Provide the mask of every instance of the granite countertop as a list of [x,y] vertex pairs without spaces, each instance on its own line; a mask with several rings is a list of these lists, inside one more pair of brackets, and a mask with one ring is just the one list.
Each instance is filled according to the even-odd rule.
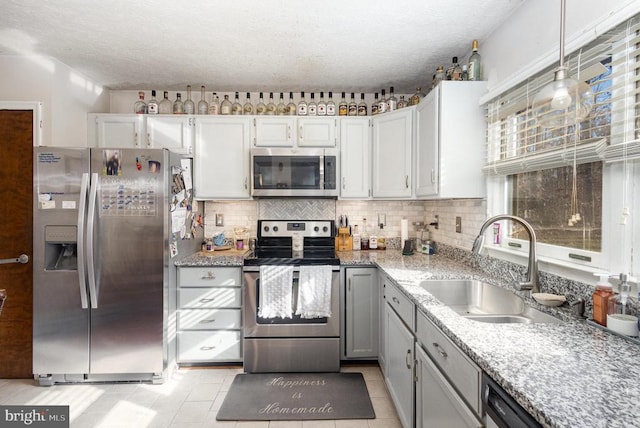
[[[404,257],[399,250],[381,251],[356,251],[336,252],[343,267],[377,267],[383,270],[416,305],[432,321],[483,370],[502,386],[516,401],[546,427],[640,427],[640,349],[637,344],[588,325],[584,321],[573,318],[568,309],[543,307],[521,293],[528,304],[564,319],[564,324],[495,324],[472,321],[462,317],[444,305],[419,286],[420,281],[432,279],[475,279],[510,288],[506,282],[449,256],[416,254]],[[176,266],[242,266],[245,255],[209,253],[197,253],[176,262]]]
[[240,250],[233,249],[225,250],[211,251],[205,252],[201,251],[185,257],[174,262],[174,265],[178,267],[208,267],[212,266],[231,267],[242,267],[244,262],[245,257],[251,254],[250,249]]
[[[418,285],[424,279],[481,279],[503,286],[497,278],[489,278],[483,272],[446,257],[421,255],[402,256],[398,251],[375,255],[375,264],[393,279],[399,287],[416,305],[430,319],[479,366],[495,380],[545,427],[640,427],[640,362],[638,345],[588,325],[583,321],[572,319],[568,312],[554,314],[562,315],[566,322],[557,324],[488,324],[465,319],[441,303]],[[345,256],[346,266],[357,266],[357,261],[352,262]],[[364,253],[353,257],[362,259],[366,257]],[[536,305],[534,301],[526,298],[528,304]],[[550,308],[544,308],[549,312],[555,312]]]

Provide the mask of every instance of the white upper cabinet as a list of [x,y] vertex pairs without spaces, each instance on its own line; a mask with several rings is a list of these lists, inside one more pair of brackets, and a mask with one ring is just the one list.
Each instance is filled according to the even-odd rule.
[[373,160],[372,164],[373,170],[373,184],[372,193],[374,198],[410,198],[412,194],[412,163],[413,133],[413,120],[414,108],[405,108],[400,110],[379,115],[373,117]]
[[315,117],[301,118],[299,117],[297,121],[298,123],[298,146],[303,147],[336,147],[337,141],[336,137],[337,119],[336,117]]
[[200,199],[250,199],[250,172],[251,118],[247,117],[213,116],[202,116],[197,118],[195,128],[194,176],[195,198]]
[[260,147],[293,147],[296,140],[296,118],[283,116],[261,116],[253,118],[254,128],[254,145]]
[[153,148],[166,148],[175,152],[191,155],[193,154],[193,130],[195,120],[193,116],[184,116],[180,115],[172,116],[154,116],[146,116],[146,147]]
[[318,117],[306,118],[287,116],[255,116],[253,120],[254,127],[253,132],[254,146],[259,147],[293,147],[297,145],[299,147],[336,147],[336,132],[337,120],[335,117],[329,118]]
[[144,115],[124,114],[90,114],[88,117],[88,147],[113,148],[144,148],[143,140],[144,124]]
[[371,196],[371,118],[340,118],[340,160],[341,181],[340,198],[367,199]]
[[486,124],[482,108],[479,104],[480,97],[486,92],[486,82],[461,82],[443,81],[427,95],[416,108],[416,184],[415,195],[419,198],[481,198],[486,196],[485,178],[481,170],[484,160]]
[[182,115],[157,115],[113,114],[88,114],[88,146],[92,147],[115,148],[165,148],[175,152],[190,155],[192,154],[194,117]]

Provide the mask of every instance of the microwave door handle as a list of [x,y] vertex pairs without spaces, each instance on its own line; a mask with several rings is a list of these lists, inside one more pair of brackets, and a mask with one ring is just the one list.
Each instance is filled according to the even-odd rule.
[[325,188],[325,181],[324,183],[325,177],[325,167],[324,169],[325,163],[325,157],[320,155],[319,159],[320,163],[319,168],[319,176],[320,174],[319,180],[320,188],[321,190]]
[[91,183],[89,195],[87,230],[87,265],[88,271],[89,293],[91,304],[91,308],[98,308],[98,291],[95,267],[95,261],[94,246],[95,232],[94,230],[96,214],[96,204],[98,185],[98,173],[93,173],[91,177]]
[[88,309],[87,283],[86,278],[86,265],[85,260],[86,256],[85,251],[85,225],[87,206],[87,197],[89,181],[89,173],[83,173],[81,180],[80,198],[79,203],[77,226],[77,264],[78,270],[81,305],[82,309]]

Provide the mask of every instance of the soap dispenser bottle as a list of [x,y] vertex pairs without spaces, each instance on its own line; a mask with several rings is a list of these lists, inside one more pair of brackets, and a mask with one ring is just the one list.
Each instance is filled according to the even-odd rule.
[[609,306],[609,300],[613,295],[612,286],[608,281],[609,273],[596,273],[595,275],[599,277],[596,288],[596,290],[593,295],[593,320],[603,326],[607,326],[607,317]]
[[632,315],[630,296],[630,285],[626,274],[621,273],[619,278],[620,280],[620,293],[609,299],[607,321],[607,327],[611,330],[626,336],[638,336],[638,326],[636,316]]

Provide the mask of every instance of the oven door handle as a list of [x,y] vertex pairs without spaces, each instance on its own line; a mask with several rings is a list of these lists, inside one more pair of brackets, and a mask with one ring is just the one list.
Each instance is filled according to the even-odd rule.
[[[260,267],[259,265],[253,266],[243,266],[243,272],[258,272],[260,271]],[[340,270],[340,266],[338,265],[331,265],[332,269],[332,271],[338,271]],[[298,266],[294,266],[293,272],[295,273],[299,273],[300,267]],[[285,266],[287,265],[283,265],[281,266]]]

